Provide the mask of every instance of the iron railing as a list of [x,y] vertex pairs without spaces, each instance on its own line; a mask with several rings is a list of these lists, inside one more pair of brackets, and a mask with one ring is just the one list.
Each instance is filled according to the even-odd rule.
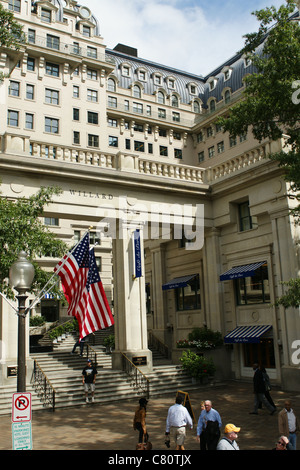
[[41,400],[44,407],[50,407],[54,413],[55,410],[55,398],[56,392],[53,386],[40,366],[36,360],[34,360],[34,367],[31,382],[35,391]]
[[140,371],[124,353],[120,353],[122,354],[123,362],[123,369],[128,375],[133,383],[133,384],[137,391],[143,393],[148,400],[150,396],[150,382],[148,378]]

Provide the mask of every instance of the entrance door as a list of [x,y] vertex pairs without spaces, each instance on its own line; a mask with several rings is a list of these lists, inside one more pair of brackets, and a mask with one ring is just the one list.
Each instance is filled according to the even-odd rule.
[[45,318],[46,322],[54,322],[58,320],[59,318],[59,301],[48,299],[50,300],[42,300],[41,303],[41,315]]

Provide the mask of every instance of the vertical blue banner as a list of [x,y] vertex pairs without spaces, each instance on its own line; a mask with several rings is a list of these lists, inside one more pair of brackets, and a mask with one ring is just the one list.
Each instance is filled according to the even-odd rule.
[[141,252],[140,235],[140,231],[138,228],[134,233],[134,242],[135,262],[135,277],[137,278],[142,276],[142,265]]

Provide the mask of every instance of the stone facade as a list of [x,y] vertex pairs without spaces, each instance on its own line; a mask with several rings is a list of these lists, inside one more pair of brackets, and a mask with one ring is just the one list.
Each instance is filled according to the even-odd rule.
[[[186,337],[194,328],[206,326],[225,335],[239,326],[269,325],[270,329],[258,344],[233,344],[225,346],[226,354],[216,356],[226,378],[252,378],[252,361],[258,359],[264,362],[273,381],[290,390],[299,389],[299,366],[292,361],[295,342],[300,338],[299,312],[274,307],[274,301],[282,292],[282,282],[299,275],[298,240],[299,234],[289,214],[292,202],[287,196],[289,189],[279,168],[267,158],[271,152],[284,148],[284,142],[255,141],[250,131],[234,141],[217,126],[217,118],[242,97],[243,76],[253,70],[241,55],[236,56],[206,77],[197,76],[139,58],[137,50],[119,44],[113,51],[106,48],[100,35],[98,21],[89,10],[73,0],[29,2],[1,2],[5,7],[14,9],[15,17],[24,27],[28,42],[17,51],[2,48],[0,66],[2,72],[9,75],[0,86],[0,160],[2,197],[15,198],[32,194],[42,186],[59,185],[63,191],[45,211],[45,219],[57,236],[71,244],[90,227],[96,242],[100,232],[109,222],[116,232],[96,245],[101,277],[115,316],[116,348],[114,363],[116,368],[121,367],[121,354],[147,357],[146,371],[152,369],[152,360],[148,345],[148,331],[170,348],[174,363],[178,361],[177,341]],[[2,384],[7,382],[7,368],[16,362],[16,320],[11,308],[2,300],[0,315]],[[220,275],[230,268],[264,262],[255,275],[233,280],[220,281]],[[140,230],[144,252],[142,278],[135,278],[132,236],[136,229]],[[45,300],[31,315],[42,313],[64,318],[65,312],[54,300]],[[199,243],[187,249],[180,230],[189,226]],[[190,275],[190,280],[184,285],[163,289],[167,282]],[[47,257],[38,261],[51,271],[58,260]]]

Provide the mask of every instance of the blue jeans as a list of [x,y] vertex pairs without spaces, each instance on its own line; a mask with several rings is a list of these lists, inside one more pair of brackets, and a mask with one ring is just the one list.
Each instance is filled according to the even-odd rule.
[[290,433],[288,437],[290,445],[294,448],[292,449],[290,450],[296,450],[297,437],[296,433]]

